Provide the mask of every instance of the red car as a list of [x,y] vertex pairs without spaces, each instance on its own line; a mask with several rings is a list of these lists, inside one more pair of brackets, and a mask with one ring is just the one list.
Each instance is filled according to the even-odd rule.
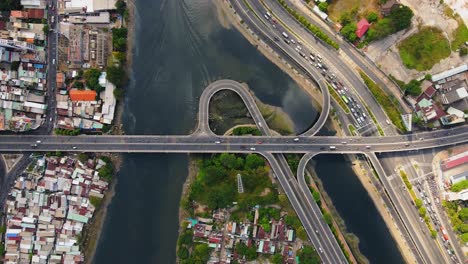
[[263,142],[262,141],[258,141],[257,144],[262,144]]

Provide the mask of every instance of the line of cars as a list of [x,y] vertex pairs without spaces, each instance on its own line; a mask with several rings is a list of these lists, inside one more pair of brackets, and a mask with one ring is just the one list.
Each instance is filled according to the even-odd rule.
[[[296,52],[303,58],[309,62],[312,66],[316,67],[333,88],[337,92],[341,98],[349,107],[357,128],[360,128],[372,124],[372,121],[368,119],[366,112],[363,108],[353,96],[348,88],[341,83],[337,78],[336,74],[329,70],[329,67],[324,63],[321,55],[310,51],[308,55],[306,49],[302,45],[301,41],[296,40],[283,30],[281,34],[284,42],[289,45],[293,45]],[[269,11],[264,14],[265,19],[270,22],[275,29],[278,29],[277,22]],[[275,41],[280,41],[279,37],[274,36]]]
[[[459,262],[450,244],[449,237],[445,229],[442,224],[437,217],[436,210],[430,199],[423,186],[418,179],[415,185],[419,196],[422,201],[425,208],[436,228],[436,229],[440,230],[440,234],[442,238],[443,244],[454,264]],[[424,220],[421,216],[419,221],[424,222]],[[438,197],[435,202],[439,205]],[[431,188],[431,190],[435,190]],[[435,197],[437,197],[436,193]]]

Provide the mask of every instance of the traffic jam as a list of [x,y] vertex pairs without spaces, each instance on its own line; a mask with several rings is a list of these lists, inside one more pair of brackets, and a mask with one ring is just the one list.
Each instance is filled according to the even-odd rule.
[[[264,17],[274,29],[281,33],[282,39],[283,42],[293,47],[296,52],[305,60],[317,69],[325,79],[329,82],[330,86],[334,89],[342,101],[345,102],[349,109],[357,129],[361,135],[371,134],[376,130],[372,121],[369,117],[366,110],[353,95],[349,88],[344,85],[341,81],[339,81],[335,73],[329,69],[329,67],[325,64],[321,55],[316,52],[308,51],[303,45],[301,41],[295,39],[286,32],[272,16],[270,12],[265,12]],[[281,41],[278,36],[274,36],[275,41]]]

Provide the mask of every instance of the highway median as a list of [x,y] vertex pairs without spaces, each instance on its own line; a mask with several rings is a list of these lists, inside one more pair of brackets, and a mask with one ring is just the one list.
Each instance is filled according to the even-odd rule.
[[341,97],[339,96],[331,86],[327,84],[328,89],[330,93],[334,99],[340,106],[344,111],[347,115],[348,113],[349,115],[350,111],[348,107]]
[[277,0],[286,10],[289,14],[290,14],[302,25],[312,33],[318,38],[320,39],[337,50],[339,49],[339,44],[334,41],[325,33],[318,27],[314,25],[311,24],[305,17],[301,15],[295,10],[288,6],[286,2],[283,0]]
[[381,87],[371,80],[363,71],[359,70],[359,73],[364,82],[374,97],[381,106],[391,121],[400,132],[406,132],[406,129],[404,125],[401,117],[401,113],[397,104],[394,103],[391,99],[391,97],[384,92]]

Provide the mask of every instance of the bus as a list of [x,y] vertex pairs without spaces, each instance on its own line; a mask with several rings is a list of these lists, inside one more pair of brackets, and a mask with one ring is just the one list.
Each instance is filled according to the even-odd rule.
[[341,96],[341,97],[346,104],[350,103],[349,102],[346,96],[344,95]]

